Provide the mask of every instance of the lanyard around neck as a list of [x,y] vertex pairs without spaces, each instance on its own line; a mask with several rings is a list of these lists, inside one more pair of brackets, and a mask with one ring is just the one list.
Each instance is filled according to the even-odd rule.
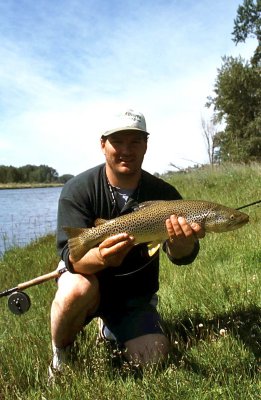
[[[113,206],[113,210],[112,212],[113,216],[116,210],[119,214],[121,211],[118,203],[116,198],[115,191],[117,191],[118,188],[113,187],[110,183],[107,177],[106,175],[106,177],[107,185],[109,189]],[[134,197],[131,196],[134,195],[135,195],[135,199],[137,204],[138,202],[140,191],[140,183],[139,181],[138,187],[131,193],[126,202],[125,205],[127,204],[129,199]],[[120,191],[121,190],[119,187],[119,191],[118,190],[117,194],[119,193],[119,196],[121,196]],[[124,205],[122,209],[125,207]]]

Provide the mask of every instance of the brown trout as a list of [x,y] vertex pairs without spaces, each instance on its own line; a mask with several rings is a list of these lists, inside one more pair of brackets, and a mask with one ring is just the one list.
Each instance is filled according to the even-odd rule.
[[140,204],[136,210],[128,214],[123,215],[110,220],[99,220],[98,226],[90,228],[81,228],[63,227],[69,238],[68,242],[70,253],[75,262],[82,258],[84,254],[110,236],[120,233],[127,233],[135,238],[135,244],[143,243],[158,244],[168,239],[168,235],[165,224],[165,221],[173,214],[184,217],[189,224],[194,222],[199,224],[204,228],[206,232],[225,232],[240,228],[249,221],[249,215],[220,204],[199,200],[178,200],[164,201],[148,201]]

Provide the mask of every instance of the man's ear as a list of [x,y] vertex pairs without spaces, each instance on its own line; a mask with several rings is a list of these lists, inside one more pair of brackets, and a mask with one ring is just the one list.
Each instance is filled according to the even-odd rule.
[[105,147],[106,139],[102,137],[101,137],[100,141],[100,145],[103,152],[104,154],[105,152]]

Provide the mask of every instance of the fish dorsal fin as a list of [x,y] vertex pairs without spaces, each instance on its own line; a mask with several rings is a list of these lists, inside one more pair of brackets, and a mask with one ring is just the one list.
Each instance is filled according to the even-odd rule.
[[156,202],[154,201],[147,201],[139,204],[137,209],[143,209],[152,205]]
[[94,223],[95,227],[105,224],[107,221],[106,219],[101,218],[97,218]]
[[156,242],[151,242],[147,244],[148,252],[149,256],[152,257],[158,250],[160,246],[160,243]]

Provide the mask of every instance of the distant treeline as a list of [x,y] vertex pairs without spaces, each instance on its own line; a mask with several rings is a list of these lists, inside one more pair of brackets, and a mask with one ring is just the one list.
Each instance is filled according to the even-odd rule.
[[16,168],[18,167],[0,165],[0,183],[64,183],[74,176],[73,175],[67,174],[63,175],[59,177],[59,176],[56,170],[48,166],[44,165],[37,166],[33,165],[27,165],[20,167]]

